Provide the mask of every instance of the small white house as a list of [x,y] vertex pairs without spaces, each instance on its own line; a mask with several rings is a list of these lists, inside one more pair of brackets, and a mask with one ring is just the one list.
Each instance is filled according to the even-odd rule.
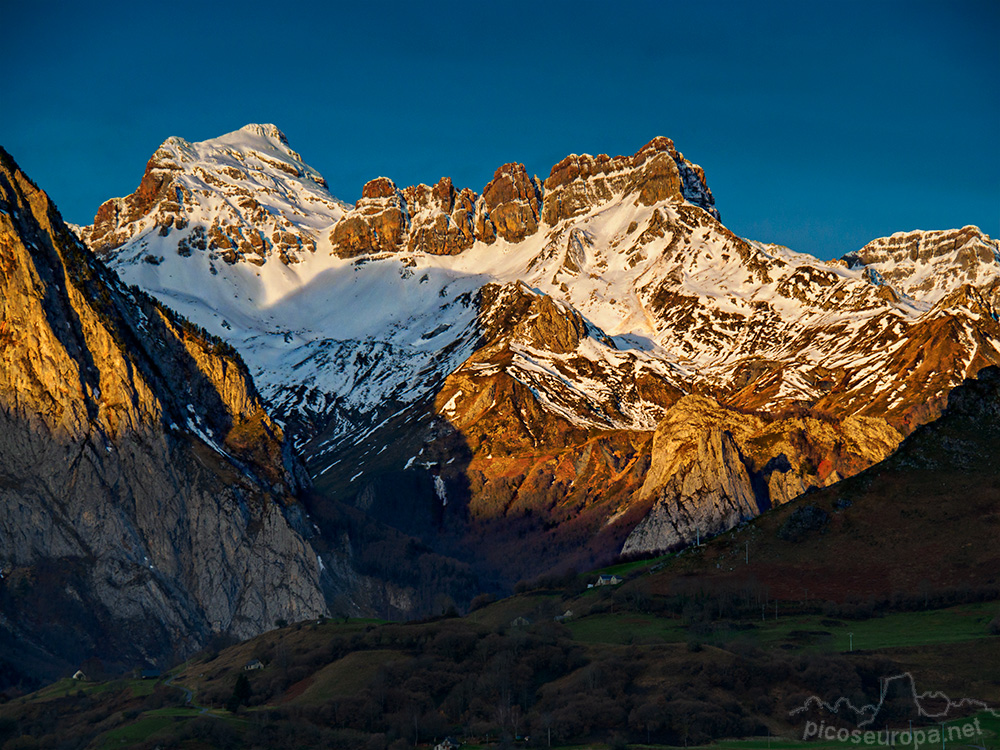
[[623,579],[616,575],[610,574],[601,574],[595,584],[596,586],[617,585],[622,583]]
[[82,681],[88,681],[87,677],[81,670],[77,670],[72,677],[73,680]]
[[244,666],[244,671],[250,671],[263,669],[264,667],[263,663],[258,659],[255,658]]

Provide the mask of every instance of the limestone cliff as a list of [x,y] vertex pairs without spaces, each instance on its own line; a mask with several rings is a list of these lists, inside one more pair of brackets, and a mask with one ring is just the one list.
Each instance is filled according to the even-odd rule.
[[717,534],[753,517],[760,511],[750,476],[731,433],[715,429],[698,434],[694,459],[672,475],[669,480],[655,491],[656,501],[651,510],[629,535],[622,549],[623,554],[668,549],[699,537]]
[[885,459],[899,445],[903,436],[883,419],[851,416],[841,420],[810,415],[777,418],[725,408],[711,398],[689,395],[676,402],[654,432],[649,467],[637,499],[640,504],[652,503],[651,509],[626,540],[621,551],[626,554],[672,549],[727,529],[758,514],[761,510],[788,502],[809,489],[827,486]]
[[51,667],[96,655],[117,666],[127,666],[191,652],[215,632],[247,637],[273,626],[276,619],[299,620],[325,611],[317,559],[301,532],[307,526],[295,498],[303,476],[278,427],[266,414],[244,365],[232,349],[173,314],[142,293],[129,290],[69,232],[48,197],[25,176],[6,152],[0,150],[0,385],[0,555],[3,641],[41,650]]

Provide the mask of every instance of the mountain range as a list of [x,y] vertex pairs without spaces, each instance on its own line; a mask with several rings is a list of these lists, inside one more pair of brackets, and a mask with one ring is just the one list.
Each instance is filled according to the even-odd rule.
[[[170,137],[153,153],[135,193],[103,203],[89,227],[66,227],[49,201],[4,152],[0,177],[0,246],[3,265],[3,348],[0,543],[6,669],[17,675],[91,655],[152,663],[187,653],[221,632],[245,638],[281,622],[336,611],[410,617],[466,604],[478,590],[508,591],[518,579],[684,546],[882,462],[916,429],[940,416],[954,387],[1000,359],[1000,243],[974,228],[896,233],[831,261],[738,237],[724,226],[703,172],[661,136],[629,156],[569,155],[543,181],[518,164],[503,164],[479,194],[448,180],[401,188],[385,176],[368,181],[354,207],[338,200],[274,125],[252,125],[200,144]],[[74,621],[70,638],[46,628]]]
[[118,274],[234,346],[246,360],[271,412],[301,451],[319,494],[346,502],[450,555],[470,562],[487,579],[504,584],[557,567],[593,565],[618,552],[637,553],[669,548],[730,527],[769,507],[859,471],[889,455],[907,433],[940,415],[950,389],[986,365],[999,363],[997,312],[1000,244],[974,228],[896,233],[831,261],[737,237],[722,224],[703,171],[664,138],[655,138],[631,156],[569,155],[542,181],[519,164],[503,164],[480,194],[444,179],[401,189],[385,176],[367,182],[355,207],[336,200],[274,125],[254,125],[201,144],[170,138],[154,154],[135,194],[106,202],[80,236]]

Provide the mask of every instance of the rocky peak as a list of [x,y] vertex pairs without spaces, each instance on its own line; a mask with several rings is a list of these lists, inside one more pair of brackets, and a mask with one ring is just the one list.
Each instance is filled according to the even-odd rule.
[[498,237],[511,242],[517,242],[537,232],[542,200],[542,188],[537,180],[529,177],[523,163],[507,163],[496,169],[493,179],[484,187],[483,198],[488,215]]
[[268,123],[262,124],[255,124],[251,123],[240,128],[240,131],[278,142],[286,146],[288,145],[288,140],[286,136],[278,127],[273,124]]
[[866,276],[872,283],[888,285],[917,301],[934,304],[966,284],[982,287],[1000,278],[1000,240],[994,240],[974,226],[966,226],[959,230],[901,232],[874,240],[857,251],[846,254],[842,259],[852,269],[864,269]]
[[658,153],[667,153],[674,160],[681,178],[681,188],[685,200],[704,209],[717,219],[721,218],[715,206],[714,198],[707,184],[704,171],[699,165],[691,163],[676,149],[672,140],[661,135],[653,139],[637,152],[633,159],[636,163],[642,163],[640,160]]
[[650,206],[663,201],[687,201],[702,208],[717,219],[718,215],[711,192],[708,188],[702,168],[687,161],[668,138],[656,137],[631,156],[610,157],[606,154],[594,156],[573,154],[554,165],[545,183],[545,198],[542,217],[545,222],[552,225],[563,219],[575,217],[611,200],[617,195],[634,195],[637,204]]
[[343,215],[344,206],[328,193],[324,178],[289,147],[286,136],[273,125],[252,124],[215,139],[194,143],[174,136],[165,140],[150,158],[138,189],[128,197],[111,199],[100,206],[92,226],[82,228],[81,235],[91,248],[106,258],[118,256],[123,245],[135,243],[147,250],[132,259],[158,264],[170,253],[187,257],[204,254],[212,267],[218,261],[232,264],[243,260],[260,266],[273,255],[286,264],[296,263],[315,251],[317,238]]
[[[384,177],[378,177],[368,182],[363,186],[362,193],[362,200],[367,199],[398,198],[398,190],[395,184],[391,179]],[[360,201],[355,206],[359,207]]]
[[475,219],[478,196],[471,189],[465,188],[457,192],[450,178],[444,176],[433,187],[422,184],[403,190],[412,218],[412,223],[407,248],[411,251],[442,255],[455,255],[472,246],[476,240],[475,229]]
[[409,214],[405,199],[392,180],[380,177],[370,181],[363,187],[362,196],[357,202],[354,209],[350,211],[334,226],[330,237],[335,254],[344,259],[372,253],[394,252],[403,248],[409,226]]
[[286,265],[302,261],[329,243],[332,254],[343,258],[402,251],[455,256],[479,241],[489,245],[499,238],[515,244],[534,235],[542,221],[552,224],[622,195],[634,195],[635,204],[648,206],[667,201],[694,203],[717,217],[702,170],[686,161],[668,138],[655,138],[631,157],[572,155],[554,166],[545,187],[518,162],[500,166],[480,196],[468,188],[458,190],[447,177],[432,186],[418,185],[401,189],[387,176],[368,181],[352,210],[328,194],[325,180],[291,149],[284,134],[272,124],[251,124],[215,139],[195,144],[174,136],[163,142],[150,159],[137,190],[127,197],[110,199],[99,208],[92,226],[81,228],[82,239],[105,259],[159,265],[173,255],[201,257],[211,273],[217,273],[219,264],[247,262],[261,267],[273,256]]

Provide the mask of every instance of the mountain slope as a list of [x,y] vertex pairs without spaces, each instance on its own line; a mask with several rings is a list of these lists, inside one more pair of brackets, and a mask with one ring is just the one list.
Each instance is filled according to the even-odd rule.
[[1000,525],[1000,484],[997,474],[1000,403],[1000,369],[991,366],[952,390],[942,417],[915,430],[889,458],[863,472],[768,513],[743,528],[678,558],[668,569],[654,575],[653,590],[665,591],[688,576],[710,579],[754,580],[755,585],[766,586],[774,598],[865,602],[887,600],[900,595],[928,597],[935,591],[995,590],[1000,583],[1000,554],[994,542]]
[[[302,451],[319,490],[468,558],[492,558],[490,568],[504,579],[572,561],[587,566],[623,548],[638,551],[669,547],[856,472],[882,459],[915,427],[940,415],[949,389],[984,366],[1000,362],[1000,329],[996,314],[999,244],[972,227],[874,243],[861,253],[833,262],[736,237],[721,222],[702,170],[684,158],[667,138],[656,138],[632,156],[568,156],[541,182],[515,163],[502,166],[480,195],[448,181],[399,189],[388,177],[370,181],[353,210],[289,220],[312,240],[290,265],[273,253],[219,258],[217,249],[192,250],[192,237],[241,222],[230,214],[161,200],[121,227],[112,243],[93,244],[125,277],[232,343],[246,358],[268,402]],[[198,174],[180,158],[185,147],[207,156],[222,149],[249,163],[265,149],[284,165],[261,167],[276,182],[307,171],[272,125],[248,128],[200,145],[167,140],[150,164],[170,161],[175,185],[194,185]],[[700,454],[698,437],[689,434],[684,445],[662,433],[686,414],[734,436],[701,473],[747,477],[754,501],[710,501],[714,478],[687,493],[682,480]],[[655,506],[669,511],[663,533],[628,534]],[[910,241],[928,258],[893,275],[887,271],[899,254],[912,255]],[[224,183],[229,164],[201,155],[198,168]],[[656,431],[685,461],[657,458]],[[247,133],[268,133],[268,144],[242,145]],[[512,545],[527,551],[509,569]],[[110,205],[137,205],[139,192]],[[316,205],[340,205],[326,193]],[[322,189],[309,180],[307,194]]]
[[302,618],[326,611],[316,556],[302,534],[306,526],[295,496],[304,478],[278,426],[267,416],[244,365],[230,347],[198,330],[141,293],[128,290],[68,231],[48,197],[27,179],[7,153],[0,151],[0,349],[5,364],[0,373],[0,597],[3,601],[1,658],[15,675],[27,654],[42,664],[26,670],[35,680],[61,665],[96,655],[122,668],[191,652],[215,632],[246,637],[271,627],[276,619]]

